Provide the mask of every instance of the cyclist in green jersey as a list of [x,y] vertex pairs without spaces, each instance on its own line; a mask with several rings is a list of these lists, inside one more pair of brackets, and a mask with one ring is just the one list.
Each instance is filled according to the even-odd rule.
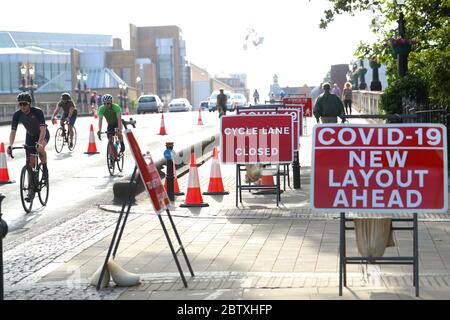
[[108,135],[108,139],[112,138],[112,134],[116,131],[121,144],[121,148],[120,152],[125,152],[125,146],[123,142],[123,138],[122,131],[123,130],[121,118],[122,110],[118,104],[112,103],[113,97],[109,94],[105,94],[102,98],[102,104],[98,110],[98,121],[99,119],[98,127],[99,129],[97,133],[99,140],[101,140],[102,122],[104,116],[108,124],[107,131],[108,132],[112,133]]

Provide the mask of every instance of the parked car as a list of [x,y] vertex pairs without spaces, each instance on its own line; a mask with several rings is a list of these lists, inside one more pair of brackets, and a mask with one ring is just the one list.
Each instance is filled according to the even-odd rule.
[[173,99],[169,104],[169,109],[168,107],[169,112],[184,111],[191,111],[194,109],[193,108],[189,101],[185,98],[176,98],[178,99]]
[[158,112],[162,113],[163,111],[164,105],[158,95],[151,94],[153,95],[141,95],[138,100],[138,103],[137,114],[139,114],[147,112]]
[[208,103],[210,102],[206,101],[201,101],[200,104],[200,108],[203,110],[201,111],[205,110],[208,110]]
[[246,98],[243,94],[239,93],[233,93],[231,99],[231,101],[233,109],[240,108],[244,108],[248,107],[247,99]]
[[[217,91],[214,91],[211,95],[208,104],[208,109],[211,113],[211,111],[216,111],[217,109],[217,95],[221,92]],[[227,91],[224,91],[224,92],[227,96],[227,110],[229,110],[233,111],[234,109],[232,108],[231,99],[231,92]]]

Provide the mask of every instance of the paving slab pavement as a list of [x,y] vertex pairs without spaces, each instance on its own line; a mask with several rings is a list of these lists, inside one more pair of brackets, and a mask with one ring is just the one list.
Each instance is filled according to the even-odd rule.
[[[358,300],[450,299],[450,215],[419,214],[420,285],[422,295],[416,299],[412,282],[412,267],[387,265],[348,265],[348,287],[344,289],[342,298],[338,295],[339,227],[339,214],[311,211],[309,205],[309,187],[310,145],[307,136],[300,139],[306,155],[301,157],[302,189],[296,190],[289,187],[282,193],[280,207],[276,206],[275,195],[257,195],[244,191],[242,204],[237,208],[235,204],[235,166],[221,165],[224,186],[231,194],[224,196],[202,196],[210,207],[200,208],[179,208],[185,197],[178,197],[171,213],[196,276],[191,278],[180,254],[179,257],[188,282],[188,288],[184,287],[160,224],[146,195],[141,194],[132,208],[115,261],[125,269],[141,276],[141,284],[129,288],[118,287],[111,281],[110,286],[98,292],[89,284],[90,278],[103,263],[121,207],[108,204],[101,205],[55,229],[30,240],[20,247],[5,251],[5,299],[118,300]],[[385,255],[399,256],[412,253],[412,232],[396,231],[393,236],[397,247],[387,248]],[[198,168],[202,192],[207,190],[211,160]],[[348,254],[358,255],[354,235],[350,231],[347,240]],[[188,174],[179,179],[180,188],[186,192]],[[166,214],[161,214],[175,244],[174,238]],[[314,123],[309,118],[309,134]]]

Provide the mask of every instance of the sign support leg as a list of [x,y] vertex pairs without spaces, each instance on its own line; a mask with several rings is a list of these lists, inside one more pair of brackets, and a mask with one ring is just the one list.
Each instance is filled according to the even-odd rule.
[[340,254],[339,263],[339,296],[342,296],[343,292],[343,274],[345,270],[345,217],[345,212],[341,212],[340,217],[340,233],[339,250]]
[[[137,166],[135,166],[130,182],[130,190],[128,200],[123,203],[122,207],[111,242],[100,274],[99,280],[96,287],[96,290],[99,291],[104,277],[109,259],[114,246],[115,247],[114,254],[118,247],[120,239],[116,242],[116,237],[119,230],[119,227],[121,223],[126,205],[128,204],[127,215],[128,215],[131,206],[132,192],[132,183],[134,180],[137,170]],[[125,219],[121,229],[121,235],[125,225],[126,219]]]
[[176,227],[175,223],[174,223],[169,210],[167,208],[166,212],[169,218],[171,225],[173,229],[182,253],[184,257],[186,263],[190,272],[192,277],[196,276],[195,275],[188,258],[183,245],[180,237]]
[[162,227],[166,238],[173,256],[178,270],[182,279],[185,288],[187,288],[188,287],[187,282],[182,270],[176,253],[173,246],[169,235],[166,228],[163,220],[160,213],[159,215],[158,213],[158,217],[160,221]]
[[415,291],[416,297],[419,297],[419,260],[418,239],[418,214],[414,212],[413,229],[414,229],[413,234],[413,242],[414,262],[414,281]]
[[299,151],[294,151],[294,161],[292,162],[293,174],[293,179],[294,189],[301,189],[300,167],[299,160]]

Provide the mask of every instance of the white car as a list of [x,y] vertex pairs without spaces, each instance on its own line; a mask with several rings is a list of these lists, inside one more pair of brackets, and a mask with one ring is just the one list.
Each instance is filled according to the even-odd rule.
[[183,98],[176,98],[178,99],[173,99],[169,104],[169,109],[168,107],[169,112],[184,111],[192,111],[193,109],[192,105],[190,103],[187,99]]
[[231,94],[231,101],[232,107],[233,109],[240,108],[244,108],[248,107],[247,99],[246,98],[243,94],[239,93],[235,93]]

